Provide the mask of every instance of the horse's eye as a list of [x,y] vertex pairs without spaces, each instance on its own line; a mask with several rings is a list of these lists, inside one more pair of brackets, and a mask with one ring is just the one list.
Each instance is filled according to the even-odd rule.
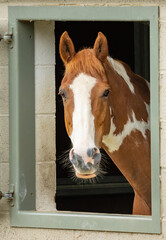
[[110,89],[106,89],[103,94],[102,97],[107,97],[108,96],[110,91],[108,90]]
[[66,99],[66,91],[61,89],[59,92],[59,93],[64,100]]

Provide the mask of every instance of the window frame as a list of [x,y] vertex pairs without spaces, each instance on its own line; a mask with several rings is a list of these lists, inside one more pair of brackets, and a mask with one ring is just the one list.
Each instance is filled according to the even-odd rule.
[[[13,33],[13,40],[9,46],[9,83],[10,107],[10,188],[14,188],[14,196],[13,205],[10,210],[10,226],[23,227],[57,228],[64,229],[96,230],[105,231],[155,233],[161,233],[160,212],[160,174],[159,151],[159,94],[158,71],[158,7],[154,6],[138,7],[85,6],[23,6],[9,7],[9,31]],[[34,22],[39,20],[68,21],[149,21],[150,25],[150,86],[151,108],[150,114],[151,118],[151,161],[152,205],[152,216],[115,215],[111,214],[77,213],[57,212],[55,213],[35,211],[35,98],[34,83],[35,79],[34,74]],[[26,196],[22,198],[25,190]]]

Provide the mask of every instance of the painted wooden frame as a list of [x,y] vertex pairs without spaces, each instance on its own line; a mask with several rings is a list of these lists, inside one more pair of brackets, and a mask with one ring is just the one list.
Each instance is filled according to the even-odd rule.
[[[9,47],[9,65],[10,87],[10,185],[14,190],[14,194],[13,207],[11,207],[11,226],[24,227],[53,228],[91,230],[132,232],[160,233],[161,229],[160,224],[160,182],[159,177],[160,173],[159,154],[159,104],[158,69],[158,7],[112,7],[96,6],[92,7],[88,6],[37,6],[31,7],[28,6],[24,7],[9,7],[9,31],[13,33],[13,41]],[[38,20],[69,21],[149,21],[150,25],[150,60],[151,102],[151,159],[152,191],[152,216],[113,215],[111,214],[71,213],[60,212],[54,213],[45,213],[35,211],[35,102],[34,79],[34,21]]]

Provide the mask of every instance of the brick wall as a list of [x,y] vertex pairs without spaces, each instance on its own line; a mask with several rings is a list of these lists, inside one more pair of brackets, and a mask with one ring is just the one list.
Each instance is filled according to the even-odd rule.
[[[121,233],[80,231],[68,230],[44,229],[10,228],[9,215],[9,207],[5,200],[1,200],[0,205],[0,231],[1,239],[6,240],[26,240],[37,239],[44,240],[61,239],[65,240],[72,239],[87,240],[95,238],[97,240],[105,240],[110,239],[114,240],[129,239],[153,240],[166,239],[166,189],[165,185],[166,179],[166,94],[166,1],[158,0],[159,1],[151,0],[138,1],[126,0],[111,1],[109,0],[98,1],[90,0],[76,0],[70,1],[66,0],[42,1],[32,1],[0,0],[0,32],[1,34],[7,31],[8,21],[8,14],[7,9],[9,5],[56,5],[60,4],[81,5],[85,4],[96,5],[100,2],[100,5],[150,5],[158,5],[160,10],[159,49],[160,70],[159,74],[160,84],[160,113],[161,157],[161,205],[162,231],[162,235],[141,234]],[[54,66],[55,68],[54,22],[35,22],[35,53],[36,109],[36,154],[37,196],[37,210],[55,210],[55,205],[53,200],[55,189],[55,166],[54,162],[55,158],[55,101],[54,103],[55,92],[54,85],[55,77]],[[9,133],[8,86],[8,51],[6,43],[0,42],[0,189],[4,191],[8,190],[9,182]]]
[[55,210],[54,196],[55,192],[55,171],[56,173],[55,164],[55,49],[54,26],[54,22],[39,21],[35,23],[35,75],[36,109],[36,202],[37,210]]

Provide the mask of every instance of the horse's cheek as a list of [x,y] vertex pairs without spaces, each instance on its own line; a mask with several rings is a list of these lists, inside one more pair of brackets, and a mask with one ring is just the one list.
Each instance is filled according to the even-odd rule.
[[64,117],[66,130],[69,137],[71,136],[73,128],[72,124],[72,120],[71,113],[66,110],[64,112]]
[[98,118],[97,119],[95,123],[95,141],[98,147],[101,146],[102,141],[102,137],[104,133],[104,127],[105,129],[104,125],[105,126],[104,120],[102,116],[101,116]]
[[103,135],[108,135],[110,131],[111,123],[110,109],[108,105],[106,112],[105,119],[105,125]]

